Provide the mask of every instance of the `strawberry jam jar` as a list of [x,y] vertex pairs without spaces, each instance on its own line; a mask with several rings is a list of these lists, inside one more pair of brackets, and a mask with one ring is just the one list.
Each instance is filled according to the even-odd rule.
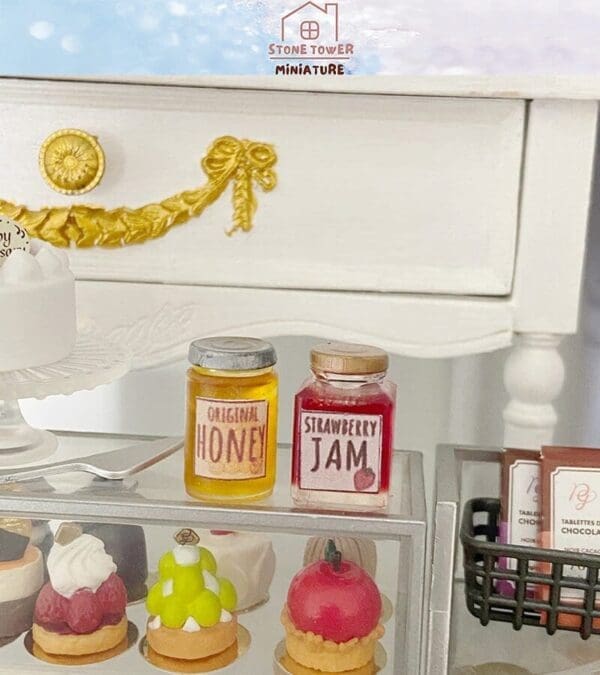
[[308,507],[337,507],[375,510],[387,507],[392,455],[396,387],[386,376],[388,365],[388,354],[377,348],[364,345],[330,342],[316,346],[311,352],[311,365],[312,375],[303,385],[295,398],[292,469],[292,495],[296,505]]

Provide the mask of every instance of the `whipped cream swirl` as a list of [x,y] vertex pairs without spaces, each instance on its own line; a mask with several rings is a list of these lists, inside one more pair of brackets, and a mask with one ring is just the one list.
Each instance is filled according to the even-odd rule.
[[66,545],[54,544],[48,556],[47,563],[48,572],[51,584],[55,591],[66,598],[71,598],[76,591],[84,588],[88,588],[95,592],[100,586],[117,568],[111,556],[105,552],[104,544],[100,539],[88,534],[83,534]]

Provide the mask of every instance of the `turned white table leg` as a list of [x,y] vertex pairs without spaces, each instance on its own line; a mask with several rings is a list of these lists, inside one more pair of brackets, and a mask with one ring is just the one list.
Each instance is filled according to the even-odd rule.
[[503,413],[505,426],[504,447],[530,448],[535,449],[551,442],[558,417],[552,402],[560,393],[564,380],[564,366],[558,348],[563,336],[549,334],[527,333],[516,336],[515,344],[505,364],[504,373],[504,384],[511,398]]

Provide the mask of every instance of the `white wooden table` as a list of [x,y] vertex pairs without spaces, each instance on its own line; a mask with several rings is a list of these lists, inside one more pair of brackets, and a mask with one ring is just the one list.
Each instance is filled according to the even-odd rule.
[[[183,357],[191,338],[218,333],[251,333],[259,336],[310,335],[375,343],[397,354],[429,358],[481,353],[513,345],[503,376],[511,399],[504,412],[506,445],[534,447],[550,440],[557,419],[553,404],[563,384],[564,368],[558,349],[562,336],[576,332],[600,89],[597,81],[458,78],[409,79],[380,77],[288,80],[284,78],[203,78],[174,80],[155,78],[132,82],[73,82],[0,79],[0,149],[7,160],[0,164],[0,197],[31,206],[93,203],[111,207],[151,202],[205,182],[198,162],[214,138],[226,134],[275,144],[279,184],[271,194],[259,193],[253,232],[224,236],[232,215],[229,197],[218,200],[200,218],[171,230],[164,238],[115,250],[71,250],[72,265],[78,278],[79,315],[90,317],[97,332],[126,343],[135,351],[137,367],[148,367]],[[69,197],[52,192],[38,173],[37,155],[40,144],[53,130],[76,127],[96,135],[106,154],[106,173],[100,185],[85,196]]]

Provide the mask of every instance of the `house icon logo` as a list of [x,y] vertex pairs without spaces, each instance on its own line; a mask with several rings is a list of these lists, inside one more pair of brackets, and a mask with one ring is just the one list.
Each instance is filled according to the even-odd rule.
[[308,0],[280,18],[280,42],[271,42],[268,46],[268,57],[274,64],[275,75],[346,75],[347,62],[354,57],[354,43],[347,41],[339,42],[339,3],[326,2],[322,4]]
[[309,0],[281,18],[281,41],[300,40],[308,42],[317,41],[337,42],[339,32],[338,3],[327,3],[322,6]]

